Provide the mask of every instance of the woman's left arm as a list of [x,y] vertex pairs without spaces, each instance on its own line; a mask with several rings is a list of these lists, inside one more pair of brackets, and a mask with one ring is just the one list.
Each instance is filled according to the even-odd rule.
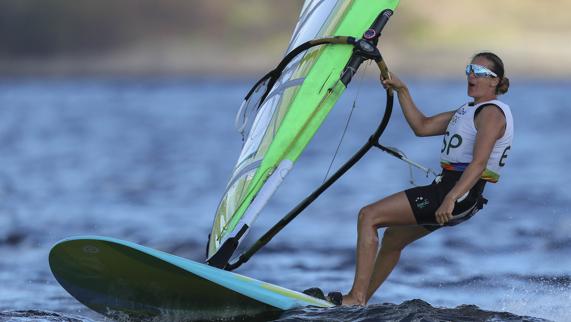
[[486,167],[490,156],[496,141],[504,135],[506,124],[506,120],[502,111],[494,105],[490,105],[482,108],[475,119],[475,124],[477,131],[473,154],[473,160],[466,168],[458,181],[445,197],[442,203],[435,213],[437,222],[442,225],[452,219],[452,214],[456,200],[466,193],[477,183]]

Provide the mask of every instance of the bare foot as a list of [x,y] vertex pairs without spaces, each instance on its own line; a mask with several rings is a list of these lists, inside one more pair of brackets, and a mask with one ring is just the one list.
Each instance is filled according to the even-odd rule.
[[350,293],[346,295],[343,295],[342,304],[340,305],[347,306],[353,306],[357,305],[359,306],[363,306],[366,304],[359,301]]

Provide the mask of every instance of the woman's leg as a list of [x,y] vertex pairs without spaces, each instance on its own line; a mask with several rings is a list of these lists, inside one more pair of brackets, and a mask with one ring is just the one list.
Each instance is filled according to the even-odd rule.
[[[373,270],[383,268],[385,271],[390,268],[386,274],[386,278],[398,260],[398,256],[395,260],[393,253],[392,261],[388,260],[385,264],[381,263],[379,267],[375,268],[375,258],[377,257],[378,245],[378,238],[377,229],[381,227],[405,225],[415,225],[416,221],[405,193],[399,192],[361,209],[358,221],[358,231],[356,269],[355,277],[352,289],[348,294],[343,297],[343,305],[365,305],[369,297],[369,288],[373,274]],[[377,280],[379,280],[383,273],[375,274]],[[392,266],[388,265],[393,262]]]
[[385,230],[380,249],[377,256],[372,276],[370,282],[366,301],[368,302],[372,296],[379,287],[386,279],[399,261],[402,249],[414,241],[427,235],[432,232],[420,226],[411,226],[409,227],[390,227]]

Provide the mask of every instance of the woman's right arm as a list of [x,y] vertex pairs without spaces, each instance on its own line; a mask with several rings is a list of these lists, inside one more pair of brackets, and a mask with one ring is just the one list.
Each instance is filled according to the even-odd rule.
[[427,117],[417,108],[407,87],[398,77],[391,73],[391,80],[382,80],[382,83],[385,88],[393,88],[397,93],[400,105],[403,111],[403,113],[409,125],[417,136],[432,136],[445,134],[449,122],[455,112],[455,111],[444,112],[433,116]]

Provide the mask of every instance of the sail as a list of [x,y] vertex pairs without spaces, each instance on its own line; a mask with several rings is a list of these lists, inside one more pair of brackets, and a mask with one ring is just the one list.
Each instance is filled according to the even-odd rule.
[[[327,45],[309,49],[290,61],[265,97],[248,129],[245,120],[240,127],[245,136],[244,145],[217,210],[207,250],[207,259],[211,260],[230,239],[234,243],[229,252],[233,252],[255,219],[289,172],[336,102],[345,89],[345,85],[339,78],[352,53],[354,47],[346,45]],[[299,45],[313,39],[335,36],[348,36],[359,38],[383,10],[388,9],[394,10],[398,4],[398,0],[306,0],[302,8],[300,16],[287,50],[286,55]],[[242,108],[246,109],[250,106],[258,106],[259,95],[244,102]],[[258,87],[263,92],[268,83],[263,81]]]

